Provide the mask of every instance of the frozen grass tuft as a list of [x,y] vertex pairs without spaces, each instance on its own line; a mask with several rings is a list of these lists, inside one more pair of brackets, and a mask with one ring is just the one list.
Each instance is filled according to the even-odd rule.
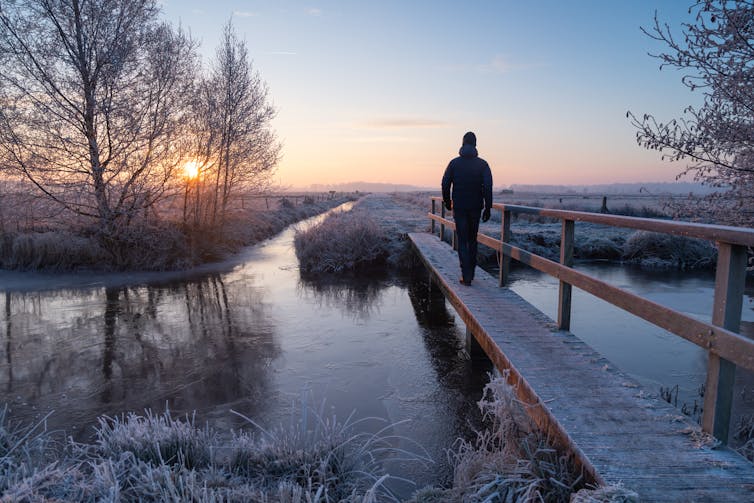
[[485,388],[483,397],[479,404],[485,420],[489,422],[489,426],[484,432],[479,432],[474,442],[459,441],[451,457],[454,467],[454,489],[462,501],[541,501],[568,502],[571,495],[585,485],[583,478],[575,469],[566,456],[549,446],[547,440],[534,427],[516,396],[514,388],[507,383],[507,377],[492,380]]
[[599,487],[595,489],[583,489],[574,494],[569,503],[639,503],[640,499],[637,493],[626,488],[619,484],[611,485]]
[[132,413],[118,418],[101,417],[96,432],[97,439],[96,446],[100,453],[109,457],[117,457],[124,453],[130,453],[138,460],[153,464],[179,465],[190,469],[207,465],[211,458],[211,451],[214,440],[214,433],[207,428],[197,428],[194,423],[194,418],[184,420],[175,420],[168,411],[158,416],[148,411],[143,416]]
[[376,263],[384,259],[386,254],[386,237],[381,228],[366,212],[355,209],[349,212],[334,213],[318,224],[307,229],[297,231],[295,237],[295,249],[302,271],[315,273],[338,272],[356,269]]
[[[291,487],[297,486],[313,494],[319,494],[323,501],[353,501],[354,496],[358,501],[398,501],[385,484],[388,480],[400,478],[386,473],[382,467],[384,462],[403,461],[431,463],[431,459],[418,444],[414,444],[416,450],[411,452],[395,447],[399,441],[408,442],[406,438],[394,436],[389,433],[395,425],[378,418],[367,418],[354,421],[352,415],[342,422],[335,417],[324,415],[324,402],[318,410],[307,407],[305,399],[298,420],[288,428],[278,428],[270,431],[261,429],[254,435],[244,432],[234,436],[229,464],[232,473],[245,477],[257,479],[262,488],[271,481],[278,485],[284,483]],[[373,433],[359,432],[368,423],[379,428]]]

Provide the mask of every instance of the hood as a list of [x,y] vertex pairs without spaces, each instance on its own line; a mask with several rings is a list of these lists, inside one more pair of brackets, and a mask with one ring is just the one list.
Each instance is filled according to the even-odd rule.
[[477,148],[473,146],[468,144],[463,144],[459,151],[459,155],[463,157],[473,158],[474,157],[478,157],[478,153]]

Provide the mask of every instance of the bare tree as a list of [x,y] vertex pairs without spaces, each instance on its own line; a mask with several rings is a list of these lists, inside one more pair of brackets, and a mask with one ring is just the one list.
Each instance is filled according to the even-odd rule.
[[4,159],[4,167],[24,176],[49,198],[78,215],[96,219],[99,232],[105,235],[114,235],[142,211],[149,208],[174,186],[174,170],[180,163],[187,93],[196,68],[193,43],[185,35],[158,20],[158,9],[154,0],[31,0],[24,2],[0,1],[0,151]]
[[225,26],[222,41],[212,65],[210,75],[199,84],[198,101],[195,105],[194,127],[196,156],[201,167],[203,185],[197,186],[194,201],[194,216],[205,215],[203,222],[222,227],[227,215],[228,205],[233,197],[247,191],[262,188],[270,181],[279,158],[281,148],[269,123],[277,113],[268,100],[268,89],[252,66],[245,42],[239,39],[230,21]]
[[685,71],[682,81],[690,90],[703,92],[703,103],[700,107],[688,106],[682,117],[665,123],[657,121],[654,116],[646,114],[639,118],[630,112],[627,114],[637,128],[637,143],[649,149],[659,150],[665,159],[687,162],[686,168],[677,177],[691,173],[695,180],[722,190],[706,198],[712,218],[728,223],[754,226],[754,0],[699,0],[688,11],[695,14],[694,22],[682,24],[682,37],[675,37],[667,24],[661,24],[655,15],[655,25],[644,33],[667,46],[668,52],[653,56],[661,60],[661,68],[670,67]]

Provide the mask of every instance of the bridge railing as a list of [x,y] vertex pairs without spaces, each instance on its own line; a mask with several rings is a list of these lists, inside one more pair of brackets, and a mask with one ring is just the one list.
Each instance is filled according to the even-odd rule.
[[[502,212],[500,240],[479,232],[477,242],[497,250],[500,264],[499,283],[503,287],[508,279],[510,260],[514,259],[559,279],[558,314],[558,329],[569,330],[571,313],[571,291],[574,286],[706,349],[708,358],[702,420],[702,429],[727,443],[730,425],[735,368],[739,366],[754,371],[754,340],[739,335],[746,271],[747,247],[754,247],[754,229],[574,211],[541,208],[495,203],[493,208]],[[712,316],[711,323],[704,322],[602,281],[592,276],[573,269],[574,231],[576,221],[676,235],[713,241],[717,244],[718,254]],[[511,214],[528,214],[559,219],[562,224],[560,247],[560,261],[556,262],[532,253],[511,244]],[[455,247],[455,223],[447,218],[441,197],[432,197],[430,216],[433,234],[438,223],[441,240],[447,228],[454,230],[453,243]],[[439,216],[436,211],[438,203],[441,211]]]

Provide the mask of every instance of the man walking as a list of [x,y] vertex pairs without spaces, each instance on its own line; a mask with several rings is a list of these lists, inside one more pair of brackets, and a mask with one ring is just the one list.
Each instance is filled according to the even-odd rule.
[[474,278],[477,254],[477,237],[480,216],[485,223],[489,219],[492,202],[492,177],[490,167],[486,161],[478,157],[476,146],[476,135],[472,132],[467,132],[463,137],[463,141],[459,152],[460,156],[450,161],[442,179],[442,194],[445,207],[449,210],[453,209],[453,215],[456,226],[458,252],[461,271],[460,283],[469,286]]

